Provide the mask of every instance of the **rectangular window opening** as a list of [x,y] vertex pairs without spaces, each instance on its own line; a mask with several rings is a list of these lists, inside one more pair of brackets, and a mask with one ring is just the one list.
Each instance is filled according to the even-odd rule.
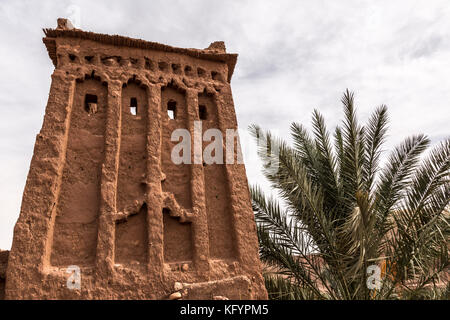
[[167,107],[167,111],[169,119],[174,120],[176,116],[176,102],[174,101],[169,101]]
[[207,110],[205,105],[199,105],[199,116],[200,120],[206,120],[207,118]]
[[90,94],[86,94],[85,97],[85,110],[90,113],[95,108],[96,110],[97,100],[97,96],[95,95]]
[[137,115],[137,108],[138,106],[137,99],[134,97],[130,99],[130,113],[135,116]]

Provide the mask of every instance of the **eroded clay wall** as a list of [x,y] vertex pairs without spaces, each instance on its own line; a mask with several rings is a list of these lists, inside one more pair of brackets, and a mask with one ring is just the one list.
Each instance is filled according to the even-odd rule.
[[[161,170],[164,177],[162,184],[162,191],[170,195],[172,193],[178,205],[185,209],[192,209],[191,186],[191,169],[189,164],[175,164],[171,158],[172,149],[179,141],[171,141],[172,132],[177,129],[188,129],[188,116],[185,92],[176,88],[169,84],[167,87],[163,87],[161,93],[162,138]],[[177,217],[171,217],[171,208],[163,207],[164,251],[164,261],[169,263],[176,262],[180,263],[187,262],[191,262],[193,257],[192,232],[190,223],[181,223]]]
[[[23,200],[22,211],[16,227],[6,292],[8,298],[52,299],[56,298],[79,299],[168,299],[175,290],[184,298],[212,299],[216,296],[225,296],[232,299],[266,297],[259,266],[257,240],[243,164],[175,164],[171,156],[173,149],[180,141],[170,141],[174,130],[182,129],[193,135],[194,121],[202,121],[203,133],[210,129],[217,129],[225,135],[226,129],[237,129],[230,85],[227,80],[228,64],[221,60],[228,55],[220,46],[211,51],[187,49],[190,54],[164,47],[160,50],[129,47],[126,40],[119,46],[112,45],[117,37],[98,35],[95,39],[108,39],[104,42],[80,39],[75,31],[69,35],[45,40],[51,57],[57,57],[50,95],[43,127],[38,137]],[[68,266],[80,266],[82,280],[81,289],[73,290],[66,286]],[[208,55],[217,54],[214,60],[200,59],[199,51],[208,51]],[[202,142],[203,150],[210,142]],[[193,148],[188,156],[193,158]]]
[[6,276],[6,272],[8,261],[9,251],[4,251],[0,250],[0,300],[3,300],[5,297],[5,286]]
[[[221,151],[222,155],[220,158],[220,163],[214,163],[208,164],[203,162],[206,207],[209,238],[210,257],[214,259],[237,259],[237,255],[234,236],[235,232],[232,223],[232,213],[229,185],[226,173],[226,168],[224,163],[225,155],[225,137],[223,138]],[[218,109],[216,101],[213,95],[205,93],[201,93],[198,98],[199,120],[202,121],[202,128],[203,134],[210,129],[216,129],[220,128]],[[203,141],[203,151],[213,141]],[[216,156],[214,151],[211,156]]]
[[122,220],[117,221],[115,231],[115,263],[144,266],[148,259],[147,249],[148,245],[148,233],[147,222],[148,210],[145,200],[146,185],[145,184],[147,157],[147,142],[148,96],[146,88],[141,86],[137,81],[131,79],[122,86],[121,105],[120,146],[117,195],[117,201],[116,206],[118,211],[125,213],[128,217]]
[[93,265],[95,260],[98,229],[98,219],[100,204],[100,188],[102,163],[104,158],[106,109],[107,109],[107,87],[98,80],[89,78],[82,81],[77,81],[71,115],[65,162],[62,178],[61,188],[57,205],[53,234],[53,241],[51,249],[51,265],[56,266],[83,265]]
[[117,263],[129,266],[143,268],[148,260],[147,249],[148,245],[147,222],[148,209],[146,204],[143,204],[138,212],[132,214],[125,220],[120,220],[116,222],[115,237],[115,263]]

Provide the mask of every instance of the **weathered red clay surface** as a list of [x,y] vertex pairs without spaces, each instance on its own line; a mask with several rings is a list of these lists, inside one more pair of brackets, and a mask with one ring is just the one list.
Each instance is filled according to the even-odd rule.
[[8,259],[9,251],[4,251],[0,250],[0,300],[2,300],[4,299],[5,291],[5,282],[7,265]]
[[[24,193],[20,216],[17,222],[6,275],[6,299],[167,299],[175,292],[180,292],[183,299],[211,299],[223,297],[231,299],[264,299],[268,297],[264,287],[258,255],[258,244],[244,166],[240,164],[189,164],[175,165],[170,158],[172,148],[177,142],[170,142],[172,130],[179,128],[188,129],[193,136],[193,122],[202,118],[203,131],[209,128],[236,129],[237,125],[230,85],[237,55],[226,53],[223,42],[216,42],[206,49],[182,49],[145,41],[116,36],[104,35],[73,29],[65,19],[58,19],[58,29],[46,29],[44,41],[55,67],[43,127],[38,135]],[[81,268],[81,289],[67,289],[67,267],[74,264]],[[168,109],[175,110],[175,119],[169,119]]]

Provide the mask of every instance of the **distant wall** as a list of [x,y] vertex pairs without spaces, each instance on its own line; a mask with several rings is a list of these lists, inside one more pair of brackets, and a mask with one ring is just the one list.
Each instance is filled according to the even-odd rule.
[[5,292],[5,286],[6,270],[8,261],[9,251],[1,251],[0,249],[0,300],[4,300]]

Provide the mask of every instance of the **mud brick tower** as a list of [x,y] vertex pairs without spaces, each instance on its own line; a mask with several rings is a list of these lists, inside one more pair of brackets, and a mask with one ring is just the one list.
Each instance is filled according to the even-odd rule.
[[[222,133],[237,126],[230,85],[237,55],[226,53],[223,42],[214,42],[206,49],[184,49],[125,37],[99,34],[73,28],[67,19],[58,19],[58,28],[45,30],[44,42],[55,68],[42,129],[38,135],[23,197],[20,216],[15,227],[6,276],[6,299],[167,299],[171,298],[194,299],[267,299],[261,272],[257,238],[244,166],[240,164],[174,164],[171,160],[171,150],[178,142],[171,142],[171,133],[178,128],[188,129],[193,137],[194,121],[202,121],[203,129],[218,128]],[[73,265],[80,268],[80,288],[68,288]]]

